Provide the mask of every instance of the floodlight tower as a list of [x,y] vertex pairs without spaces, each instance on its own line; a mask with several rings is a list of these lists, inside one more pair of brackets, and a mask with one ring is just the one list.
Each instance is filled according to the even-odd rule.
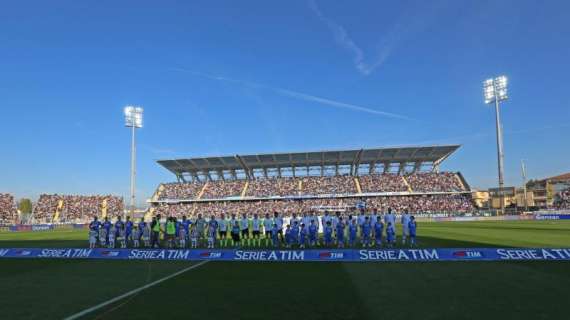
[[500,76],[493,79],[488,79],[484,81],[484,99],[486,104],[494,103],[495,105],[496,120],[497,146],[498,168],[498,177],[501,207],[501,213],[504,214],[505,205],[504,204],[504,167],[503,140],[502,125],[500,119],[500,112],[499,110],[500,102],[508,99],[507,90],[507,76]]
[[524,160],[521,159],[521,170],[523,182],[524,202],[525,212],[529,211],[528,210],[527,188],[527,179],[526,166]]
[[139,107],[131,106],[127,106],[124,108],[125,120],[125,126],[131,128],[132,135],[131,142],[131,175],[130,198],[130,214],[132,218],[134,216],[135,204],[135,195],[136,161],[136,145],[135,134],[137,128],[142,128],[143,124],[143,108]]

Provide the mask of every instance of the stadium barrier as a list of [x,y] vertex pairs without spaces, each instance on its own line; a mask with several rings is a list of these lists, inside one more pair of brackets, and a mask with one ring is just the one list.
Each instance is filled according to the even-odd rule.
[[9,248],[0,250],[0,258],[16,258],[31,259],[35,258],[78,259],[146,260],[177,260],[200,261],[208,260],[219,261],[301,262],[306,261],[373,262],[426,262],[449,261],[570,261],[570,249],[566,248],[476,248],[462,249],[458,248],[398,249],[365,249],[297,250],[243,250],[223,249],[219,250],[209,249],[102,249],[71,248]]
[[33,231],[42,231],[68,229],[84,229],[88,227],[88,224],[39,224],[27,225],[20,224],[16,225],[8,226],[6,231],[17,232],[28,231],[26,232]]

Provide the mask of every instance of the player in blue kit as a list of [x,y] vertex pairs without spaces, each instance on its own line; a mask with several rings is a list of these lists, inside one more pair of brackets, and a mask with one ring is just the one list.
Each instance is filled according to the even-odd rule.
[[186,236],[184,240],[186,241],[184,242],[188,242],[190,233],[189,231],[191,223],[191,221],[185,216],[183,216],[182,219],[181,223],[180,221],[181,226],[179,226],[183,229]]
[[391,223],[393,222],[388,222],[386,228],[387,241],[388,247],[392,248],[395,242],[395,229],[393,224]]
[[375,239],[374,244],[381,248],[382,244],[382,240],[384,225],[380,216],[377,216],[376,223],[375,221],[374,228],[374,237]]
[[128,246],[133,237],[132,234],[132,230],[133,232],[134,225],[129,216],[126,217],[125,230],[125,237],[126,245]]
[[147,226],[146,221],[145,223],[144,218],[141,218],[141,219],[137,226],[137,233],[134,240],[135,247],[139,247],[143,237],[145,230]]
[[318,229],[318,227],[315,221],[316,220],[311,220],[310,224],[308,228],[309,236],[309,245],[314,247],[315,246],[317,245]]
[[307,241],[308,227],[303,223],[301,223],[300,231],[299,236],[299,247],[301,248],[305,248]]
[[336,237],[339,249],[340,248],[344,248],[345,244],[344,235],[345,229],[345,225],[343,220],[341,216],[340,218],[339,216],[338,221],[336,224]]
[[414,215],[413,217],[412,215],[410,218],[410,221],[408,225],[409,236],[410,242],[410,246],[412,247],[416,246],[416,234],[417,226]]
[[277,224],[275,222],[272,227],[271,234],[273,245],[274,247],[278,247],[279,245],[279,233],[280,229],[279,229]]
[[120,236],[120,231],[124,229],[124,223],[121,218],[121,216],[119,216],[118,215],[117,220],[115,223],[115,236],[116,238]]
[[330,247],[332,245],[333,239],[332,237],[333,233],[332,223],[331,221],[327,221],[324,230],[324,239],[325,245],[326,247]]
[[349,245],[350,247],[354,247],[356,243],[357,234],[358,228],[358,224],[357,219],[352,219],[349,225]]
[[299,222],[296,220],[295,219],[291,228],[291,235],[292,245],[295,245],[299,243]]
[[369,247],[370,245],[370,236],[372,227],[368,216],[365,216],[364,221],[361,227],[362,235],[362,246],[365,247]]
[[101,242],[104,242],[105,245],[107,245],[109,241],[110,229],[111,231],[112,224],[109,220],[108,217],[105,217],[103,224],[103,229],[104,229],[103,233],[104,233],[103,239],[100,239]]
[[187,235],[186,231],[181,222],[178,222],[179,226],[180,225],[178,233],[179,248],[186,248],[186,239],[188,235]]
[[292,233],[292,229],[289,224],[287,224],[285,232],[285,243],[287,248],[290,248],[292,244],[293,240],[292,237],[293,239]]

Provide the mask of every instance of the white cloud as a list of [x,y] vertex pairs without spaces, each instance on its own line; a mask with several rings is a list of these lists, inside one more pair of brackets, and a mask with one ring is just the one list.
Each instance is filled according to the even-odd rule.
[[317,103],[321,105],[332,107],[339,108],[376,115],[391,118],[406,120],[415,120],[404,115],[383,111],[367,107],[333,100],[296,91],[266,85],[253,82],[232,79],[230,78],[208,74],[180,68],[174,68],[171,70],[189,73],[198,76],[214,80],[232,83],[244,86],[269,90],[280,95],[304,101]]
[[366,63],[363,51],[352,39],[344,27],[322,13],[315,0],[309,0],[309,6],[311,9],[317,16],[332,32],[336,42],[342,47],[351,53],[353,57],[353,64],[360,73],[367,75],[371,73],[384,62],[389,55],[390,51],[387,46],[381,50],[378,56],[370,63]]

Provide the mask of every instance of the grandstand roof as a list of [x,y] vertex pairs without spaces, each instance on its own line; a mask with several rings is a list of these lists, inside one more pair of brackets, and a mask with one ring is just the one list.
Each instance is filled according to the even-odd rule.
[[384,172],[389,172],[393,168],[397,168],[400,173],[407,167],[412,166],[414,171],[420,171],[422,166],[429,165],[432,170],[438,168],[439,164],[459,148],[459,145],[438,145],[436,146],[425,146],[369,148],[346,150],[306,152],[240,155],[157,160],[158,163],[174,174],[180,179],[185,181],[185,177],[199,180],[207,178],[212,179],[252,178],[261,175],[266,177],[272,173],[276,176],[287,175],[293,176],[314,173],[316,169],[322,176],[327,170],[331,170],[336,174],[359,174],[364,169],[373,174],[380,166]]

